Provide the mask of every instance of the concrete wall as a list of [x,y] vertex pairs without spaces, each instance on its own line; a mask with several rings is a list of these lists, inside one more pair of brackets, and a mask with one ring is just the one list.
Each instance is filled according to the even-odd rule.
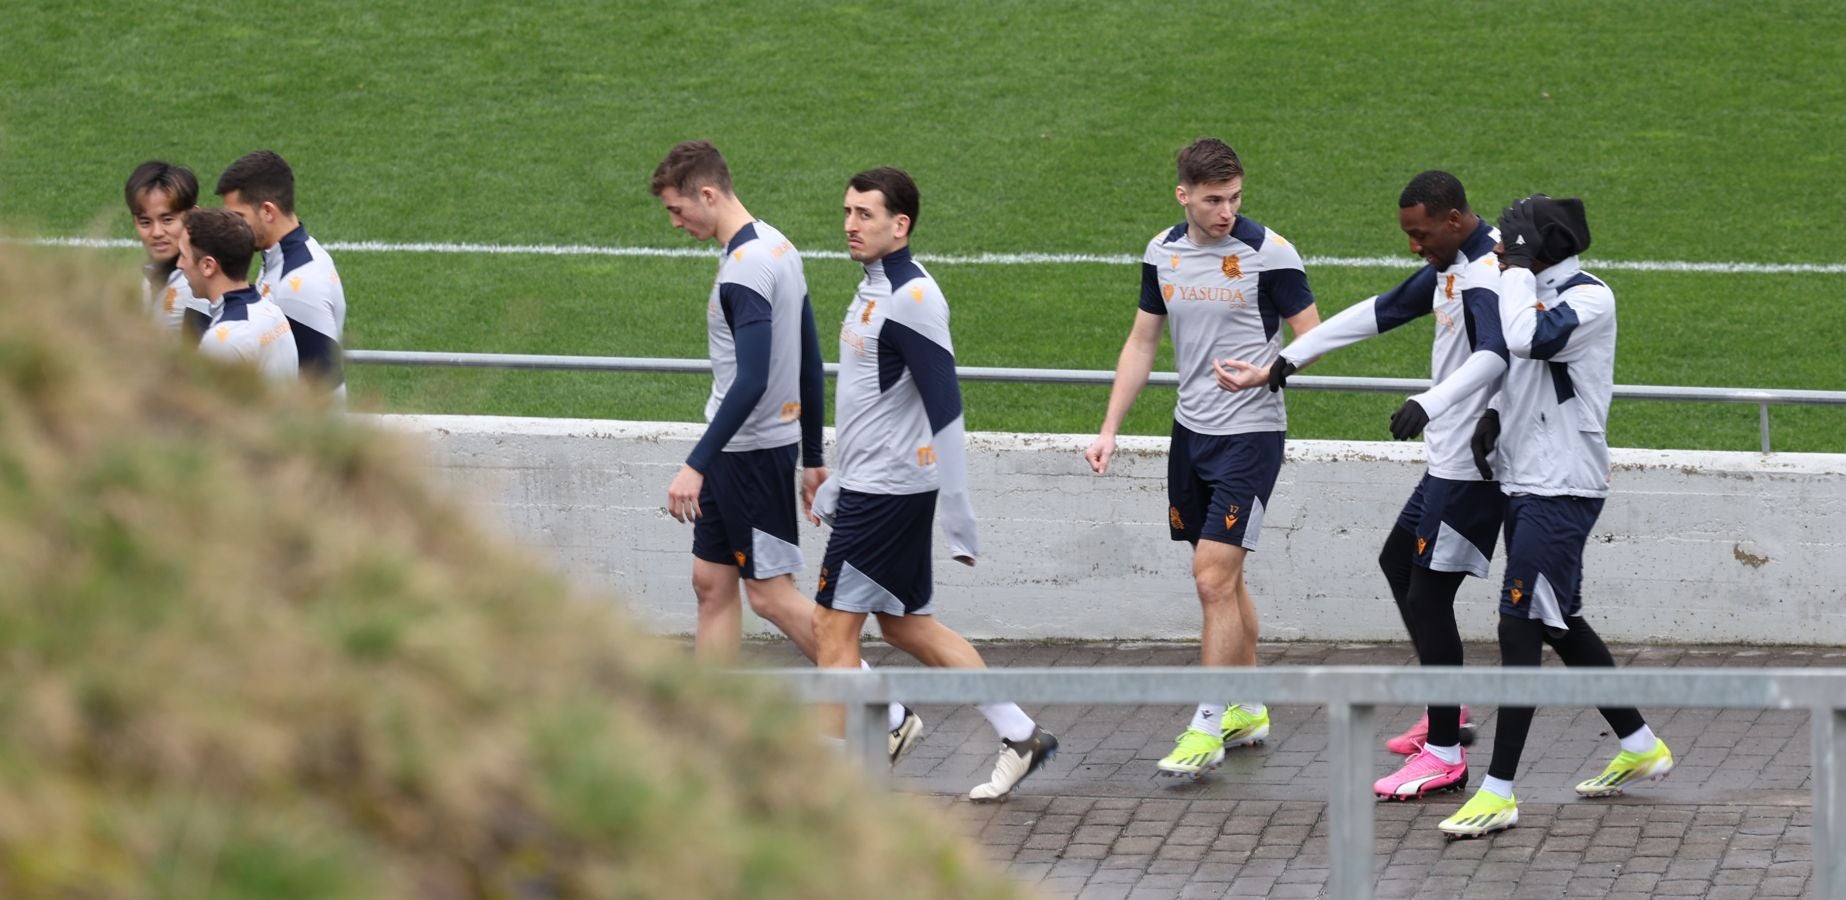
[[[1615,488],[1586,552],[1586,614],[1612,641],[1846,643],[1846,454],[1775,454],[1615,450]],[[985,556],[973,570],[943,560],[936,568],[939,607],[945,623],[975,638],[1195,638],[1199,620],[1186,547],[1166,538],[1165,438],[1125,438],[1110,476],[1094,477],[1079,456],[1088,436],[981,434],[971,436],[971,473]],[[380,421],[428,440],[431,465],[520,541],[541,550],[587,586],[621,592],[660,631],[686,634],[694,624],[689,580],[690,529],[663,513],[665,488],[703,427],[686,424],[472,417],[393,416]],[[1421,472],[1421,444],[1294,441],[1248,572],[1266,639],[1397,640],[1403,629],[1374,562],[1383,537]],[[1469,580],[1457,605],[1465,638],[1492,638],[1502,559],[1496,559],[1491,583]],[[803,543],[810,564],[797,583],[811,592],[826,532],[803,524]],[[746,629],[765,627],[747,615]]]

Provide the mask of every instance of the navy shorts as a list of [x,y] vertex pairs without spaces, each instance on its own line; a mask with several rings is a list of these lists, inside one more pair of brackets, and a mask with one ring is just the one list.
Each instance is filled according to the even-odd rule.
[[870,494],[841,490],[814,600],[822,606],[844,612],[902,615],[932,614],[931,560],[936,491],[907,495]]
[[1591,530],[1604,506],[1603,498],[1521,495],[1509,497],[1505,527],[1508,560],[1500,608],[1504,615],[1541,620],[1553,628],[1566,629],[1565,618],[1581,614],[1582,556]]
[[1279,431],[1210,436],[1194,432],[1175,421],[1171,438],[1168,482],[1170,535],[1176,541],[1210,540],[1256,550],[1264,512],[1280,470],[1283,456],[1284,433]]
[[796,466],[798,459],[798,443],[783,447],[719,453],[706,475],[699,495],[700,517],[694,521],[693,554],[699,560],[737,566],[744,579],[760,580],[800,571],[804,564],[798,545]]
[[1432,571],[1465,573],[1485,579],[1505,515],[1506,499],[1497,482],[1443,479],[1426,473],[1400,513],[1396,526],[1413,534],[1416,539],[1415,564]]

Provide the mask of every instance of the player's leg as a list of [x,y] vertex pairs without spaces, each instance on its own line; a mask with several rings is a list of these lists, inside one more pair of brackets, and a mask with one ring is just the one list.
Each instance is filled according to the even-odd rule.
[[765,579],[745,580],[744,586],[753,612],[773,625],[791,640],[809,660],[818,662],[818,645],[814,629],[814,603],[795,586],[792,574],[782,574]]
[[695,557],[693,561],[692,583],[697,601],[697,617],[695,633],[695,656],[701,661],[717,665],[728,665],[735,661],[741,646],[741,606],[737,570],[734,564],[721,564]]
[[692,582],[697,602],[697,621],[695,633],[695,655],[701,660],[716,664],[729,664],[735,661],[741,645],[741,604],[738,557],[733,547],[733,537],[719,495],[729,496],[730,454],[719,453],[708,473],[698,497],[702,516],[694,521]]
[[[1204,477],[1211,485],[1211,493],[1194,558],[1195,587],[1208,610],[1207,593],[1229,593],[1233,600],[1229,616],[1218,616],[1219,631],[1209,640],[1218,644],[1212,652],[1219,665],[1255,666],[1259,629],[1256,606],[1245,577],[1248,556],[1258,547],[1263,519],[1283,459],[1284,437],[1280,431],[1210,438],[1211,449],[1195,458]],[[1270,731],[1270,718],[1265,705],[1248,701],[1226,703],[1220,721],[1220,736],[1226,749],[1263,744]]]
[[[866,613],[830,609],[823,605],[813,607],[813,630],[817,643],[816,665],[820,668],[857,670],[861,668],[860,639]],[[846,718],[844,706],[830,704],[822,707],[823,733],[844,739]]]
[[[1424,732],[1400,768],[1374,783],[1374,791],[1379,797],[1402,800],[1413,799],[1437,792],[1465,789],[1469,773],[1461,732],[1462,710],[1459,706],[1431,706],[1420,721]],[[1433,571],[1419,565],[1414,569],[1408,593],[1422,666],[1461,666],[1464,652],[1453,612],[1454,596],[1466,576],[1462,573]],[[1398,750],[1408,735],[1402,735],[1387,744],[1388,749]]]
[[[1531,582],[1532,601],[1548,622],[1544,637],[1567,666],[1613,668],[1615,663],[1605,643],[1582,616],[1582,554],[1604,501],[1598,498],[1555,497],[1534,499],[1534,513],[1543,517],[1549,539],[1540,570]],[[1621,750],[1599,775],[1578,784],[1575,790],[1584,797],[1601,797],[1621,793],[1627,785],[1666,776],[1675,764],[1669,748],[1648,727],[1639,711],[1631,707],[1608,707],[1599,710],[1621,742]]]
[[[1001,741],[999,755],[989,781],[974,787],[969,794],[970,799],[979,802],[1003,800],[1027,777],[1056,756],[1058,739],[1042,728],[1016,704],[1009,702],[979,704],[977,708],[988,721]],[[877,617],[885,640],[928,666],[944,668],[978,669],[986,666],[975,647],[956,632],[940,623],[934,615],[917,613],[897,614],[880,612]],[[926,597],[914,606],[921,608],[929,604]]]
[[[1429,480],[1426,474],[1411,495],[1385,539],[1378,561],[1407,634],[1420,662],[1424,658],[1422,649],[1418,644],[1418,631],[1410,605],[1410,583],[1416,556],[1416,526],[1423,516],[1424,486]],[[1413,755],[1426,743],[1429,722],[1427,711],[1405,732],[1385,741],[1387,751],[1407,756]]]
[[[1533,609],[1528,587],[1537,571],[1545,540],[1525,497],[1515,497],[1507,504],[1504,531],[1508,559],[1500,605],[1499,638],[1502,668],[1541,665],[1545,623],[1531,615]],[[1438,826],[1441,831],[1456,837],[1472,837],[1514,826],[1518,820],[1514,781],[1534,713],[1533,708],[1502,706],[1498,711],[1494,746],[1486,779],[1468,803]]]

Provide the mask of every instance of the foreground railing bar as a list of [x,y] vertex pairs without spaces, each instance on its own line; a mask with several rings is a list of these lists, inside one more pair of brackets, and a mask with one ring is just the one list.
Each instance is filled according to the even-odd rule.
[[[344,360],[350,364],[585,371],[678,373],[689,374],[710,372],[709,360],[692,359],[541,355],[372,350],[347,350]],[[1846,391],[1830,391],[1638,385],[1616,385],[1615,398],[1707,402],[1846,405]],[[957,369],[962,380],[1018,383],[1110,385],[1115,374],[1108,370],[1048,369],[962,366]],[[1298,375],[1290,380],[1290,386],[1304,389],[1393,393],[1417,393],[1429,387],[1428,379]],[[1178,384],[1176,372],[1155,372],[1149,384],[1171,386]],[[837,375],[837,364],[829,363],[825,367],[829,376]]]
[[[1846,899],[1846,780],[1842,771],[1841,740],[1846,737],[1846,710],[1820,705],[1811,711],[1811,745],[1814,800],[1812,833],[1813,897]],[[1835,702],[1846,702],[1845,697]]]
[[1335,702],[1328,705],[1329,735],[1329,803],[1328,808],[1330,872],[1329,882],[1330,895],[1336,899],[1371,897],[1374,873],[1374,808],[1376,801],[1371,791],[1374,707]]
[[1320,705],[1332,701],[1376,705],[1425,705],[1431,703],[1556,706],[1636,705],[1675,708],[1805,709],[1846,703],[1846,670],[1790,669],[1503,669],[1496,667],[1437,669],[1386,667],[1287,667],[1247,669],[1202,669],[1194,667],[1074,668],[1017,668],[982,670],[884,668],[871,671],[759,670],[748,674],[783,681],[810,701],[861,703],[895,702],[938,703],[1022,702],[1064,704],[1195,704],[1199,696],[1252,696],[1272,704]]

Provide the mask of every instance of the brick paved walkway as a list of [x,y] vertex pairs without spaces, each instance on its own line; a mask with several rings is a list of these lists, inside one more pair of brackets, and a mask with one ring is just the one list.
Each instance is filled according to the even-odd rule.
[[[1272,734],[1266,747],[1234,750],[1218,772],[1197,783],[1154,778],[1154,766],[1191,715],[1187,708],[1054,706],[1028,710],[1061,738],[1061,755],[1002,805],[974,805],[960,798],[988,775],[998,746],[984,720],[972,708],[920,707],[928,728],[922,741],[898,766],[897,786],[948,808],[990,855],[1047,896],[1080,898],[1313,897],[1324,895],[1329,872],[1326,811],[1327,730],[1324,709],[1309,707],[1272,707]],[[1451,842],[1434,829],[1468,794],[1377,806],[1377,897],[1767,897],[1804,895],[1811,873],[1809,737],[1806,712],[1750,710],[1644,710],[1650,725],[1672,746],[1679,761],[1672,777],[1606,800],[1577,800],[1570,786],[1598,772],[1619,747],[1594,709],[1539,709],[1516,786],[1521,800],[1519,827],[1484,839]],[[1196,647],[1161,644],[990,644],[981,649],[992,666],[1136,666],[1196,664]],[[1846,648],[1630,647],[1612,647],[1619,666],[1766,667],[1846,666]],[[1264,644],[1258,652],[1263,665],[1411,664],[1407,645]],[[1496,720],[1491,708],[1475,711],[1482,752],[1473,763],[1470,791],[1479,785]],[[1411,726],[1421,710],[1380,708],[1379,739]],[[874,644],[865,654],[874,664],[911,665],[906,656]],[[772,662],[794,662],[785,645],[766,644],[752,651]],[[1497,659],[1495,647],[1469,646],[1470,662]],[[1399,760],[1378,747],[1376,774],[1386,774]]]

